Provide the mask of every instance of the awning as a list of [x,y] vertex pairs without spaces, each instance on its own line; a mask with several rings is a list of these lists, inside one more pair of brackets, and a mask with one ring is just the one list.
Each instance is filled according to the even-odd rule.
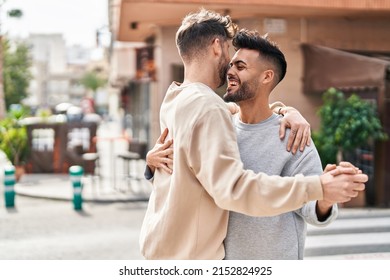
[[382,87],[385,83],[387,69],[390,69],[390,61],[380,59],[338,50],[326,47],[307,44],[302,44],[302,48],[304,59],[304,93],[312,93],[323,92],[330,87],[344,88],[345,87]]

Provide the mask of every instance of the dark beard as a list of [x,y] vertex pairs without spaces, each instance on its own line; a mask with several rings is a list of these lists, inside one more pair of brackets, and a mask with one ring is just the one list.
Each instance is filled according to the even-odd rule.
[[224,85],[226,81],[227,72],[229,68],[229,65],[228,64],[224,66],[222,64],[219,71],[219,81],[220,79],[218,87],[220,87]]
[[256,92],[252,90],[251,92],[250,87],[251,86],[247,83],[245,82],[241,84],[240,88],[236,92],[232,93],[226,92],[223,97],[223,100],[226,102],[237,102],[244,101],[250,99],[254,97],[254,92]]
[[223,86],[225,84],[228,70],[229,70],[229,59],[223,54],[219,62],[219,78],[219,83],[218,88]]

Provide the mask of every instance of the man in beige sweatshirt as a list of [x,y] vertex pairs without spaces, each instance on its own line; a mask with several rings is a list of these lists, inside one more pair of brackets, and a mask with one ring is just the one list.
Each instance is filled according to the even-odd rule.
[[229,210],[253,216],[271,216],[298,209],[307,201],[323,199],[333,203],[345,202],[362,190],[368,178],[363,174],[356,174],[355,169],[339,167],[332,172],[317,176],[305,177],[301,175],[290,177],[268,176],[262,173],[256,174],[252,171],[244,170],[239,154],[235,133],[230,114],[223,100],[215,93],[215,89],[224,83],[229,62],[229,42],[237,30],[229,17],[204,10],[186,16],[176,35],[176,43],[185,68],[185,78],[181,85],[172,83],[167,92],[160,111],[161,130],[169,128],[169,138],[175,139],[173,161],[175,166],[172,175],[157,168],[154,175],[152,192],[140,234],[140,244],[142,253],[146,259],[223,259],[225,255],[223,241],[226,235]]

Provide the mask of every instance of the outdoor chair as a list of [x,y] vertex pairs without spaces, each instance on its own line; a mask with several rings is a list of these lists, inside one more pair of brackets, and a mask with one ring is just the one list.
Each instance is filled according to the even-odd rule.
[[147,151],[147,143],[143,142],[135,141],[134,140],[129,143],[129,147],[127,151],[122,152],[117,155],[118,158],[122,160],[123,164],[123,178],[129,182],[132,179],[139,180],[143,178],[143,173],[139,174],[138,165],[140,160],[145,160]]

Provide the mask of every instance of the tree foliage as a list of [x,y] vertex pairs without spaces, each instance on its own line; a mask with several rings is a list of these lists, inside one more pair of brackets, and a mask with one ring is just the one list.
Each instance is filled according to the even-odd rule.
[[27,95],[27,91],[30,81],[32,77],[30,70],[31,64],[31,59],[29,55],[29,50],[26,44],[20,43],[16,43],[14,47],[11,47],[10,41],[5,39],[6,40],[2,40],[3,54],[3,80],[4,88],[5,102],[7,110],[11,104],[19,104]]
[[380,120],[378,117],[375,104],[361,98],[357,95],[353,94],[347,99],[343,92],[331,87],[323,95],[323,104],[318,111],[321,121],[320,129],[313,134],[313,139],[320,154],[323,165],[330,163],[336,163],[337,152],[347,152],[362,146],[374,140],[383,141],[388,139],[387,135],[384,131]]
[[96,92],[97,89],[103,86],[107,83],[106,79],[103,78],[99,76],[99,74],[95,71],[89,71],[91,72],[87,72],[81,79],[80,82],[85,88],[90,89],[94,92]]

